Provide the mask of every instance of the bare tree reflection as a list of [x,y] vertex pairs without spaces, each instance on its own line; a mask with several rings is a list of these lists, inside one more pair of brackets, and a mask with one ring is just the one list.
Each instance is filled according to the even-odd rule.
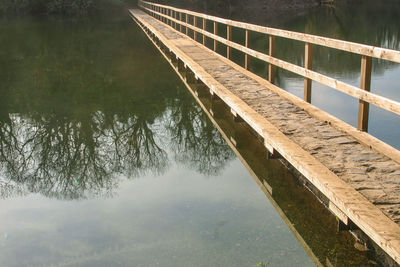
[[[234,155],[217,130],[207,118],[198,105],[187,96],[175,101],[162,120],[157,118],[152,122],[137,116],[121,117],[115,114],[107,115],[100,111],[74,119],[58,114],[47,114],[39,113],[31,115],[12,114],[0,122],[0,164],[1,176],[8,178],[0,183],[0,194],[4,197],[22,194],[24,192],[39,193],[48,197],[62,199],[77,199],[99,194],[111,196],[113,190],[119,183],[118,176],[135,177],[147,173],[162,174],[168,167],[167,148],[173,148],[175,160],[201,173],[215,176]],[[162,136],[166,132],[168,136]]]
[[[0,189],[1,197],[30,193],[39,193],[49,197],[61,199],[74,199],[85,198],[95,195],[112,195],[122,176],[130,178],[151,174],[160,175],[168,169],[170,159],[166,151],[173,151],[171,155],[179,162],[197,171],[211,175],[216,174],[233,155],[217,131],[182,86],[177,88],[180,82],[149,44],[147,38],[138,27],[134,27],[129,17],[101,18],[66,23],[59,20],[19,20],[15,22],[1,24],[0,29],[7,38],[0,38],[0,45],[6,53],[0,53],[0,64],[7,67],[0,74]],[[24,32],[22,41],[20,31]]]
[[[8,122],[0,122],[0,137],[1,150],[0,159],[3,174],[12,181],[24,185],[29,192],[40,193],[46,196],[64,199],[84,198],[89,194],[111,194],[113,188],[117,186],[116,174],[120,173],[130,177],[139,175],[150,170],[160,173],[166,168],[167,159],[165,151],[156,143],[153,131],[147,123],[135,118],[131,118],[124,122],[119,121],[116,115],[112,118],[112,122],[108,128],[105,127],[105,114],[98,112],[85,120],[73,121],[55,116],[31,118],[13,115]],[[11,189],[3,183],[2,189]]]
[[174,147],[175,155],[176,160],[184,164],[200,173],[207,175],[216,175],[223,170],[226,163],[234,157],[234,154],[220,134],[206,115],[195,102],[189,94],[183,91],[172,106],[168,128],[171,138],[171,147]]

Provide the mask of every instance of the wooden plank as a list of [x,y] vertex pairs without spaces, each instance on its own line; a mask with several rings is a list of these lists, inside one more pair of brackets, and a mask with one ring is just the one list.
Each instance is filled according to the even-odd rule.
[[313,80],[354,97],[365,101],[392,112],[400,115],[400,103],[382,96],[374,94],[351,85],[345,83],[338,80],[305,68],[267,55],[233,42],[224,38],[202,30],[203,29],[197,29],[189,24],[184,24],[190,28],[227,45],[227,56],[229,56],[230,47],[234,48],[266,62],[287,70],[304,77]]
[[[270,35],[269,38],[269,55],[270,57],[274,57],[275,53],[275,36]],[[273,64],[269,64],[268,67],[269,82],[273,84],[275,80],[275,68]]]
[[[218,36],[218,22],[214,22],[213,24],[214,32],[213,30],[214,34],[214,35]],[[218,44],[217,40],[214,39],[214,44],[213,49],[216,53],[218,45]]]
[[[227,26],[227,40],[230,41],[232,40],[232,26],[228,25]],[[227,46],[227,58],[230,59],[231,59],[232,55],[232,48],[229,46]]]
[[[312,57],[313,45],[309,43],[306,43],[305,46],[305,68],[309,70],[312,70]],[[311,103],[311,92],[312,80],[308,78],[305,78],[304,81],[304,100],[309,103]]]
[[[361,68],[360,87],[361,89],[369,92],[370,90],[371,81],[372,61],[372,57],[362,56],[361,63]],[[369,111],[369,103],[362,100],[359,100],[358,122],[358,128],[359,130],[367,132],[368,131]]]
[[[250,38],[251,40],[250,32],[251,31],[247,30],[245,32],[245,46],[248,48],[250,48],[250,41],[251,43]],[[250,56],[248,54],[245,54],[245,69],[249,70]]]
[[[306,42],[313,44],[327,47],[376,58],[388,60],[394,62],[400,63],[400,51],[378,47],[341,40],[296,32],[273,28],[261,26],[253,24],[235,21],[218,17],[182,9],[174,8],[173,9],[209,20],[244,29],[247,29],[258,32],[299,41]],[[167,7],[169,6],[151,3],[153,5]]]
[[[214,79],[203,69],[178,48],[150,25],[142,20],[138,14],[137,19],[154,33],[158,38],[187,64],[207,86],[213,87],[213,91],[241,116],[246,122],[283,156],[326,196],[371,238],[398,263],[400,262],[400,227],[383,214],[379,209],[368,201],[363,196],[341,180],[313,157],[302,149],[259,114],[253,110]],[[134,16],[136,11],[131,11]]]

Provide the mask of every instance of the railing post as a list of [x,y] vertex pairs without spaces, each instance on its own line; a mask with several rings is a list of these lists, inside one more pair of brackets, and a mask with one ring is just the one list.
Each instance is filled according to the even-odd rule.
[[[187,13],[186,12],[185,16],[186,14],[185,19],[186,24],[189,24],[189,17]],[[188,35],[189,28],[186,26],[186,35]]]
[[[227,40],[230,41],[232,40],[232,27],[231,25],[227,25]],[[230,59],[231,59],[232,55],[232,50],[230,46],[228,44],[227,46],[227,58]]]
[[[250,32],[247,28],[245,34],[245,46],[248,48],[250,48]],[[245,57],[245,69],[248,70],[249,70],[250,57],[246,52]]]
[[[309,70],[312,70],[312,59],[313,49],[313,45],[309,43],[306,43],[305,46],[305,68]],[[312,80],[308,78],[305,78],[304,81],[304,101],[311,103],[311,92]]]
[[[213,25],[214,27],[214,31],[213,29],[214,35],[218,35],[218,23],[214,21],[214,25]],[[218,45],[218,44],[217,40],[214,39],[214,50],[216,53]]]
[[171,22],[171,27],[174,28],[175,28],[175,24],[176,26],[175,22],[172,21],[172,20],[175,16],[175,14],[173,10],[171,8],[170,12],[171,10],[170,14],[171,12],[171,19],[172,17]]
[[[203,18],[203,25],[202,26],[204,27],[202,27],[205,32],[206,30],[206,20],[207,19]],[[202,41],[203,45],[206,45],[206,37],[203,33],[203,40]]]
[[182,12],[179,12],[179,19],[181,23],[180,22],[179,29],[181,33],[182,31]]
[[[177,31],[179,27],[179,23],[175,22],[174,21],[175,28]],[[176,20],[178,20],[178,14],[179,16],[178,12],[174,11],[175,19]]]
[[[275,51],[275,36],[270,35],[269,38],[269,56],[274,57]],[[270,63],[268,67],[269,73],[269,82],[273,84],[275,80],[275,66],[271,64]]]
[[[370,90],[371,81],[372,63],[372,58],[368,56],[362,56],[361,63],[361,67],[360,88],[362,89],[369,92]],[[359,102],[358,123],[358,128],[359,130],[367,132],[368,131],[369,109],[369,103],[364,101],[360,99]]]
[[[197,17],[195,16],[193,16],[193,23],[194,27],[198,27],[196,26],[197,22]],[[194,36],[193,37],[196,42],[197,35],[197,31],[194,30]]]

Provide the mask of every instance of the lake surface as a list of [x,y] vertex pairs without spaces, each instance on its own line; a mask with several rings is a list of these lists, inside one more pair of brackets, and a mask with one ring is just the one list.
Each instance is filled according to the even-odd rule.
[[[2,20],[0,24],[0,93],[0,266],[256,266],[371,265],[375,266],[371,253],[354,249],[354,239],[346,232],[336,232],[336,219],[286,169],[278,160],[266,160],[265,151],[246,129],[234,124],[229,113],[211,103],[206,95],[201,98],[205,106],[222,110],[215,122],[225,132],[234,135],[243,146],[234,151],[159,52],[127,14],[123,13],[115,16],[81,19],[37,18]],[[259,182],[272,188],[272,194],[264,191]]]

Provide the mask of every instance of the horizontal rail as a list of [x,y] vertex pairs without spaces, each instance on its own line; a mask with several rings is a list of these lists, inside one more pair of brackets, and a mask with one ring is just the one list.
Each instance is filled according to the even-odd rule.
[[400,63],[400,51],[351,42],[308,34],[284,30],[247,23],[231,20],[182,9],[160,4],[153,3],[142,1],[143,3],[180,12],[197,17],[239,28],[240,28],[266,34],[290,39],[332,48],[362,55],[383,59],[394,62]]
[[236,43],[185,22],[178,20],[146,7],[142,7],[146,10],[160,16],[182,25],[189,29],[204,35],[217,41],[251,56],[259,59],[268,63],[287,70],[304,77],[310,79],[337,90],[359,99],[377,106],[384,109],[400,115],[400,103],[382,96],[363,90],[359,88],[340,81],[314,71],[273,57]]

